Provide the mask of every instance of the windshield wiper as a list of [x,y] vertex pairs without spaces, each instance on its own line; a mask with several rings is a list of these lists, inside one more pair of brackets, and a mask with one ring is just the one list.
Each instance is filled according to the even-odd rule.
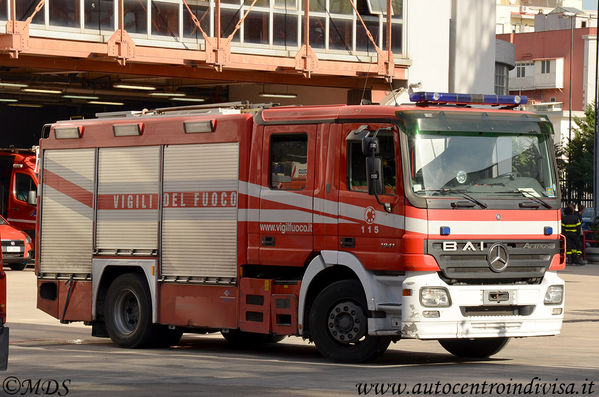
[[[546,208],[551,209],[552,207],[550,204],[540,198],[535,196],[530,193],[521,190],[517,190],[517,192],[521,193],[523,196],[537,203],[542,205]],[[526,203],[521,203],[518,205],[522,208],[527,206]]]
[[[481,201],[480,201],[472,196],[464,192],[460,192],[464,198],[478,205],[482,208],[484,209],[487,208],[487,205]],[[454,203],[452,203],[452,208],[454,205]],[[458,202],[457,203],[456,201],[456,207]]]
[[[551,209],[552,207],[551,205],[542,199],[524,191],[516,189],[517,190],[501,191],[497,191],[492,193],[503,194],[517,194],[529,199],[535,203],[543,206],[546,208]],[[522,202],[518,205],[522,208],[527,207],[531,207],[534,203],[526,202]],[[538,205],[535,207],[538,208]]]
[[479,206],[484,209],[488,206],[483,202],[475,198],[467,193],[463,190],[448,188],[431,189],[427,188],[428,189],[423,189],[419,192],[429,192],[440,193],[441,195],[445,195],[449,193],[456,193],[460,195],[469,201],[460,201],[452,202],[451,206],[455,208],[458,207],[474,207],[473,203]]

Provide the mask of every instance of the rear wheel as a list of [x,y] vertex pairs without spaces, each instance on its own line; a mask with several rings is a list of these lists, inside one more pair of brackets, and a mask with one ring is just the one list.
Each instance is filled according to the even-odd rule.
[[152,323],[152,309],[150,293],[145,278],[138,274],[129,273],[117,277],[110,286],[107,293],[105,304],[105,324],[109,335],[113,342],[122,347],[136,348],[150,346],[156,341],[159,329],[157,325]]
[[384,353],[391,341],[391,337],[383,336],[367,335],[367,324],[368,320],[366,300],[360,283],[355,280],[344,280],[333,283],[320,292],[312,304],[309,316],[310,335],[322,355],[332,360],[342,362],[363,362],[372,360]]
[[466,358],[487,358],[497,353],[505,347],[509,340],[507,337],[497,337],[493,338],[460,339],[443,339],[439,340],[440,345],[450,353],[456,356]]
[[275,343],[282,341],[286,337],[284,336],[267,334],[263,334],[247,332],[236,330],[231,330],[227,332],[221,332],[226,341],[231,344],[240,347],[251,347]]
[[8,267],[12,268],[10,270],[21,271],[25,269],[27,265],[27,263],[15,263],[13,264],[8,264]]

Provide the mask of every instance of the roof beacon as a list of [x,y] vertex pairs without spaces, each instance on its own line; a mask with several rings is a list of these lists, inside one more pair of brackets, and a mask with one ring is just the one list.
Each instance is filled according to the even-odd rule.
[[528,102],[527,96],[507,95],[494,95],[472,94],[446,93],[434,92],[415,92],[410,95],[410,101],[423,105],[428,104],[444,104],[448,103],[459,104],[481,104],[495,106],[500,106],[500,105],[513,107],[524,104]]

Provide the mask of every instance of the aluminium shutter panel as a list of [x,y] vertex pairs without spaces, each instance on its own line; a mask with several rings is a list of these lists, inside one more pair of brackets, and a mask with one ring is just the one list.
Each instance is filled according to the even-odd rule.
[[[164,153],[162,243],[162,275],[167,276],[231,278],[236,277],[237,261],[237,211],[239,143],[219,143],[213,144],[174,145],[165,147]],[[175,204],[172,200],[173,196],[180,199]],[[183,204],[180,197],[184,197]]]
[[115,250],[134,250],[138,253],[149,252],[158,249],[157,243],[158,223],[158,200],[159,180],[160,148],[157,146],[141,147],[99,148],[98,182],[98,198],[96,248],[102,252],[109,252]]
[[93,198],[95,160],[94,149],[71,149],[67,150],[45,150],[43,154],[42,189],[41,210],[43,215],[41,219],[40,254],[40,273],[76,273],[87,274],[91,273],[93,221],[92,196]]

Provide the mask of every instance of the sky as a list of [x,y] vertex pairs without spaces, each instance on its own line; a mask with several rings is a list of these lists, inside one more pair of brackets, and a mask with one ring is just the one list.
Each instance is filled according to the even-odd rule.
[[583,9],[587,9],[587,10],[591,9],[592,10],[596,10],[597,8],[597,0],[583,0]]

